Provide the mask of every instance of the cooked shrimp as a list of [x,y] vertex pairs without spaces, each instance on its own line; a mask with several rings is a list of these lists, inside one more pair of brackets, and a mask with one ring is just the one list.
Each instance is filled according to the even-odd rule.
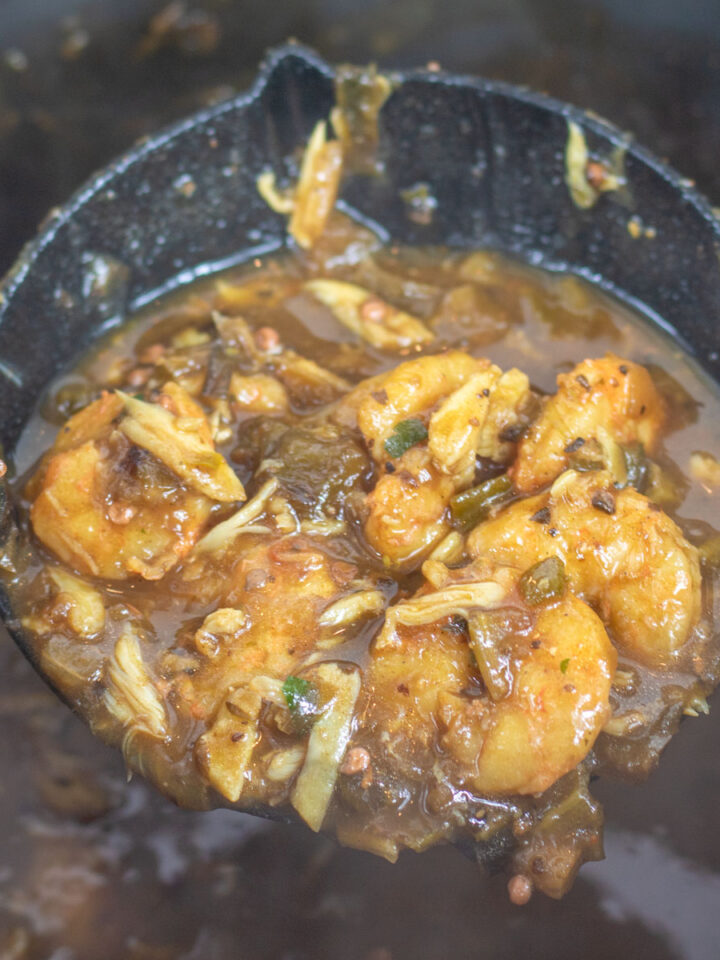
[[665,421],[665,405],[648,372],[644,367],[609,354],[604,359],[584,360],[569,373],[557,377],[558,391],[548,399],[541,415],[520,444],[514,468],[514,483],[520,493],[531,493],[550,483],[569,466],[570,451],[591,443],[599,447],[605,466],[612,457],[611,445],[641,443],[650,454],[657,445],[660,431]]
[[[146,579],[159,579],[188,552],[197,539],[210,513],[211,499],[244,499],[242,487],[224,459],[214,451],[209,426],[201,408],[176,384],[167,385],[157,405],[118,395],[106,395],[71,418],[60,434],[50,457],[33,483],[34,500],[30,516],[36,535],[61,559],[80,572],[110,579],[123,579],[135,573]],[[129,415],[115,425],[123,410],[129,410]]]
[[[449,573],[446,583],[439,589],[391,607],[373,652],[368,678],[371,705],[368,721],[388,730],[387,751],[430,749],[439,729],[441,746],[456,764],[454,778],[481,795],[536,794],[545,790],[584,759],[609,716],[609,695],[617,657],[600,619],[586,604],[570,594],[533,608],[523,601],[515,589],[518,571],[474,565]],[[509,678],[506,691],[493,694],[480,686],[480,672],[470,661],[467,635],[448,627],[458,614],[472,623],[475,616],[494,618],[494,654]]]
[[[173,585],[175,593],[198,597],[215,610],[202,626],[216,637],[225,636],[210,656],[204,656],[189,684],[180,678],[204,713],[211,713],[228,687],[244,685],[255,673],[283,679],[314,649],[323,634],[320,614],[345,594],[356,569],[350,564],[332,561],[312,538],[303,536],[271,541],[266,537],[250,533],[242,536],[233,567],[227,568],[226,557],[217,562],[213,555],[206,556],[202,571],[193,571],[193,580],[182,579],[179,570]],[[234,611],[236,622],[230,631],[211,624],[219,609],[229,617],[228,611]],[[193,637],[197,647],[198,633]]]
[[[376,378],[370,391],[363,383],[359,397],[348,396],[349,410],[356,412],[357,424],[376,460],[390,464],[367,499],[369,513],[365,527],[365,536],[389,566],[406,567],[418,564],[449,530],[447,507],[454,493],[473,484],[477,455],[503,460],[512,448],[501,438],[505,429],[520,422],[530,395],[528,378],[518,370],[503,372],[485,359],[475,359],[456,350],[441,355],[424,357],[405,362],[380,379]],[[401,448],[411,440],[408,424],[413,424],[418,441],[397,454],[395,439]]]
[[[491,365],[487,359],[476,359],[463,352],[455,350],[443,354],[417,358],[400,364],[388,374],[375,378],[372,390],[368,390],[366,384],[360,384],[361,401],[357,407],[357,424],[376,461],[383,461],[388,458],[384,445],[398,423],[432,409],[443,399],[462,386],[472,375],[488,369]],[[347,399],[353,406],[353,393]]]
[[454,477],[458,489],[470,485],[474,479],[476,456],[501,462],[509,457],[513,445],[503,440],[506,431],[520,424],[530,397],[529,381],[525,374],[515,368],[503,374],[495,365],[469,378],[464,385],[451,394],[432,415],[429,426],[429,448],[440,470]]
[[642,661],[662,665],[679,652],[697,624],[701,613],[701,578],[697,551],[683,536],[677,525],[662,510],[631,488],[616,490],[607,471],[594,471],[582,474],[569,470],[558,479],[549,492],[513,504],[495,517],[477,526],[467,541],[470,555],[526,568],[546,557],[557,556],[564,562],[571,589],[598,609],[619,648]]
[[372,547],[381,555],[388,566],[405,567],[417,566],[432,548],[446,535],[450,528],[447,516],[448,503],[455,490],[453,480],[439,472],[433,465],[427,447],[413,447],[397,460],[394,472],[382,474],[375,487],[367,497],[368,516],[365,525],[365,536]]

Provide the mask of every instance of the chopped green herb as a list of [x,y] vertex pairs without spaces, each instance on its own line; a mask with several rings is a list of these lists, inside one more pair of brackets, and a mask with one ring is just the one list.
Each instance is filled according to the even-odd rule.
[[561,673],[565,674],[567,671],[570,662],[570,658],[566,658],[561,661],[560,666]]
[[303,678],[291,675],[286,678],[282,688],[283,694],[295,726],[299,733],[307,732],[317,717],[318,713],[318,691],[315,685]]
[[566,578],[564,564],[557,556],[551,556],[533,565],[521,577],[518,585],[521,594],[528,604],[532,606],[560,597],[564,592],[566,584]]
[[413,446],[427,438],[428,434],[425,424],[419,419],[412,418],[400,422],[395,425],[393,432],[385,441],[384,446],[386,452],[393,458],[399,457]]
[[132,395],[134,399],[140,400],[144,400],[145,399],[143,394],[141,393],[136,393]]
[[451,514],[455,522],[463,531],[467,531],[486,518],[494,505],[501,503],[508,498],[512,490],[512,480],[504,474],[485,481],[477,486],[462,492],[451,498],[450,503]]

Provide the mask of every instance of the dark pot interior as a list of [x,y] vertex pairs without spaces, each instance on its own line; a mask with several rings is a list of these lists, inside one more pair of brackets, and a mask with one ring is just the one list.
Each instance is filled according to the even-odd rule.
[[[444,244],[460,248],[493,246],[545,266],[579,272],[637,303],[672,328],[712,375],[720,376],[715,328],[707,319],[720,313],[720,227],[707,203],[675,173],[634,144],[621,131],[574,108],[501,83],[418,72],[403,73],[381,114],[379,155],[384,175],[347,178],[342,199],[390,239],[410,244]],[[39,237],[28,246],[5,282],[0,307],[0,374],[6,378],[0,405],[3,445],[11,450],[24,419],[47,381],[98,333],[155,292],[284,242],[284,218],[272,213],[255,190],[255,178],[270,165],[281,177],[317,120],[326,116],[333,101],[332,70],[307,50],[290,46],[270,55],[250,93],[207,109],[168,131],[154,135],[99,174],[50,217]],[[565,155],[569,121],[582,126],[591,152],[608,159],[616,148],[625,147],[626,188],[583,211],[573,202],[566,182]],[[418,224],[411,217],[400,193],[416,184],[425,184],[438,205],[429,224]],[[180,187],[189,177],[196,188],[190,197]],[[651,235],[633,236],[631,219]],[[43,351],[27,351],[27,342],[43,342]],[[108,264],[113,277],[106,283],[101,277]]]

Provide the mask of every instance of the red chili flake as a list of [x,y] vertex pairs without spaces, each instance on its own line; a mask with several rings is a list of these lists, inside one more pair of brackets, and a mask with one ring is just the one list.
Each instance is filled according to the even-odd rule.
[[127,384],[134,388],[138,388],[144,386],[149,379],[152,372],[151,368],[147,367],[138,367],[130,372],[127,377]]
[[525,875],[517,874],[510,879],[507,886],[510,901],[515,905],[522,906],[528,903],[532,895],[533,887],[531,882]]
[[141,364],[154,364],[165,354],[166,350],[165,346],[159,343],[157,343],[146,348],[138,357]]
[[346,775],[353,775],[368,770],[371,764],[371,758],[369,753],[365,747],[353,747],[348,752],[340,768],[340,772]]
[[600,190],[605,182],[607,177],[607,170],[602,163],[595,161],[591,161],[587,164],[585,173],[588,183],[596,190]]
[[258,329],[255,334],[255,341],[259,349],[265,352],[274,352],[278,350],[280,346],[280,338],[278,333],[275,329],[265,326]]
[[126,525],[132,520],[136,513],[136,509],[132,505],[115,502],[109,505],[107,512],[108,517],[113,524],[120,525]]
[[382,323],[386,318],[388,311],[388,306],[381,299],[374,297],[370,297],[362,303],[360,310],[360,314],[363,319],[372,323]]

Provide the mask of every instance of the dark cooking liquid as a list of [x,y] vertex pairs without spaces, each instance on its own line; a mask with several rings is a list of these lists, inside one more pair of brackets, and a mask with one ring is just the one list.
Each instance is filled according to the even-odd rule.
[[[56,957],[96,957],[99,942],[103,957],[156,958],[360,958],[364,960],[518,955],[522,949],[545,957],[607,957],[612,951],[663,958],[676,955],[667,927],[691,958],[695,932],[713,913],[700,907],[720,891],[709,870],[719,862],[712,835],[694,840],[710,829],[712,806],[707,779],[714,755],[710,740],[713,721],[702,719],[686,725],[647,787],[593,786],[606,801],[608,862],[585,867],[575,889],[562,904],[533,902],[521,916],[505,904],[504,884],[479,882],[475,867],[450,850],[435,850],[418,859],[407,853],[395,867],[289,828],[272,826],[224,811],[196,816],[175,811],[139,784],[122,787],[118,759],[106,753],[49,698],[39,691],[28,710],[19,710],[18,683],[35,684],[18,662],[2,674],[12,741],[24,744],[28,778],[17,777],[18,789],[31,796],[3,795],[9,819],[27,804],[31,814],[20,818],[12,875],[0,880],[0,903],[7,909],[8,926],[27,931],[31,945],[22,953],[23,932],[14,933],[20,957],[46,956],[52,947],[76,950]],[[534,386],[551,392],[557,374],[585,357],[613,353],[666,371],[691,395],[690,403],[673,387],[678,429],[665,438],[666,457],[684,469],[693,450],[720,450],[720,405],[716,392],[673,344],[620,306],[587,291],[576,281],[508,267],[504,279],[504,299],[494,307],[512,320],[506,337],[472,349],[505,369],[516,365],[527,372]],[[321,363],[347,338],[300,302],[292,313],[281,311],[268,319],[287,343]],[[129,348],[162,313],[177,309],[173,302],[150,308],[137,322],[130,337],[94,353],[72,379],[103,383],[111,363]],[[715,497],[693,481],[676,517],[690,535],[706,536],[713,521]],[[54,428],[37,413],[17,451],[16,468],[21,475],[51,441]],[[404,262],[399,264],[432,283],[432,266],[426,261]],[[367,350],[363,377],[389,366],[388,361]],[[684,889],[695,913],[685,921],[676,917],[678,897]],[[693,852],[707,869],[698,876],[684,858]],[[578,915],[587,918],[587,934],[576,927]],[[8,756],[5,769],[19,769]],[[619,828],[621,812],[629,830]]]

